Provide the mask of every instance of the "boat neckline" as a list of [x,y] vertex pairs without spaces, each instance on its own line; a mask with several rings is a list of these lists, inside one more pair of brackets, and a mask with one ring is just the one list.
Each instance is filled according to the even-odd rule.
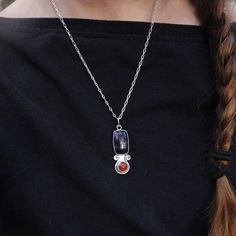
[[[81,32],[100,33],[110,34],[137,35],[147,35],[150,26],[150,22],[141,21],[113,20],[96,19],[82,18],[64,18],[64,19],[70,30]],[[25,29],[32,30],[40,29],[45,30],[64,31],[64,30],[60,21],[58,18],[42,17],[17,18],[9,17],[0,17],[0,30],[11,30],[16,29],[21,30]],[[154,22],[153,33],[154,36],[172,36],[179,37],[202,38],[206,38],[207,34],[203,26],[199,25],[181,24],[174,23],[170,23]]]

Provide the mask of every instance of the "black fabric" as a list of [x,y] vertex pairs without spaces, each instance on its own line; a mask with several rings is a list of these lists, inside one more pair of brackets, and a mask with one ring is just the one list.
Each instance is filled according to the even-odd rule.
[[[215,181],[209,176],[206,158],[212,144],[217,98],[214,87],[216,77],[211,64],[206,32],[199,26],[156,23],[143,67],[121,124],[129,133],[130,141],[131,169],[125,176],[115,173],[112,143],[112,134],[117,122],[111,115],[94,86],[64,31],[58,19],[8,19],[0,18],[0,143],[0,187],[2,236],[4,231],[7,236],[85,236],[91,235],[134,236],[207,236],[207,209],[214,194]],[[67,19],[66,21],[81,49],[82,53],[115,112],[119,113],[136,70],[149,26],[146,22],[108,21],[83,19]],[[231,176],[232,185],[236,186],[236,167],[233,160]],[[236,154],[233,144],[233,159]]]

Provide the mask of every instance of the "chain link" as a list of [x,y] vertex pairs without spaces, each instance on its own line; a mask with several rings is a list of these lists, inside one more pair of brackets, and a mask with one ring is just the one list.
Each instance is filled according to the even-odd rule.
[[130,98],[137,80],[145,57],[151,36],[155,21],[155,17],[157,8],[157,4],[158,0],[155,0],[151,16],[151,21],[148,33],[140,59],[138,66],[135,73],[134,78],[131,84],[131,86],[127,95],[120,113],[119,116],[116,115],[105,96],[103,93],[94,76],[90,70],[87,63],[84,58],[81,52],[65,22],[54,0],[50,0],[51,3],[56,14],[60,20],[76,51],[80,58],[88,73],[90,77],[105,103],[112,115],[117,121],[119,126],[120,125],[120,121],[123,117],[123,115],[127,107]]

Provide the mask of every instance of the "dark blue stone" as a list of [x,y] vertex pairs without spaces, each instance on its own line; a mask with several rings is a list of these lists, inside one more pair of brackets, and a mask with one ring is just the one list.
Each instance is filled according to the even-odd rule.
[[126,130],[115,130],[113,133],[113,144],[114,152],[117,154],[128,154],[129,150],[129,139],[128,134]]

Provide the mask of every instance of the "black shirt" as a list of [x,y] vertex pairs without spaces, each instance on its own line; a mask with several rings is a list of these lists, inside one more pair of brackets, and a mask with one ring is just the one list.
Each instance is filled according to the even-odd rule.
[[[210,176],[206,166],[207,156],[212,143],[217,101],[214,70],[211,62],[208,44],[208,35],[201,26],[156,23],[141,72],[126,111],[122,120],[122,125],[129,133],[130,140],[131,170],[125,175],[117,174],[114,167],[112,140],[112,133],[116,126],[116,122],[101,98],[67,36],[58,19],[28,19],[0,18],[0,186],[1,236],[87,236],[91,235],[108,236],[136,236],[207,236],[207,209],[214,194],[215,182]],[[139,61],[149,27],[149,23],[142,22],[112,21],[84,19],[65,19],[91,70],[115,112],[119,113],[125,99]],[[235,163],[230,181],[236,186]]]

